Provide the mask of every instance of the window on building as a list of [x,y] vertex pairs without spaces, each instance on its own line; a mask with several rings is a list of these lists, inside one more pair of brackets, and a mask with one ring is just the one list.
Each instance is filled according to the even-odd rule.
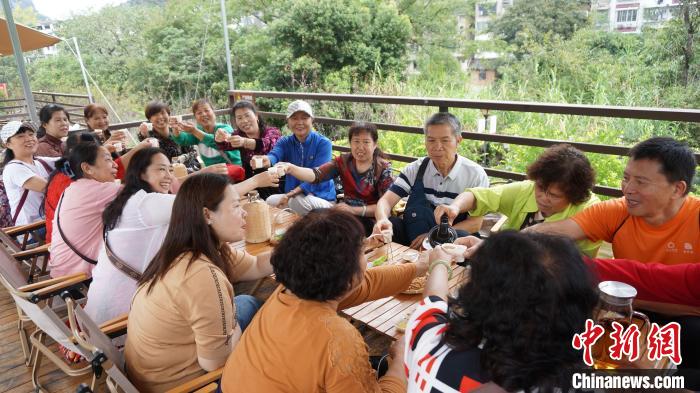
[[480,17],[490,16],[496,14],[497,7],[497,3],[481,3],[477,5],[477,15]]
[[660,22],[670,17],[670,10],[665,7],[660,7],[656,8],[644,8],[644,20],[647,22]]
[[487,74],[485,70],[479,70],[478,76],[480,81],[486,80],[487,78]]
[[617,23],[621,23],[634,22],[637,20],[637,10],[635,9],[631,9],[629,10],[623,10],[617,11]]
[[488,32],[489,24],[488,22],[476,22],[475,29],[477,34],[483,34]]

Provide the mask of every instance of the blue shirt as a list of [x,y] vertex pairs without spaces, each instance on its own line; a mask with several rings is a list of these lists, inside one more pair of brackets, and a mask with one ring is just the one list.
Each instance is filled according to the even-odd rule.
[[[271,164],[274,165],[279,162],[288,162],[300,167],[313,168],[317,167],[331,160],[332,156],[331,152],[332,146],[331,141],[322,135],[312,130],[308,135],[302,144],[294,135],[285,136],[279,140],[268,154]],[[312,194],[317,197],[330,201],[335,201],[336,197],[334,182],[330,179],[317,184],[303,183],[291,175],[287,175],[285,181],[285,193],[289,192],[298,186],[300,186],[305,195]]]

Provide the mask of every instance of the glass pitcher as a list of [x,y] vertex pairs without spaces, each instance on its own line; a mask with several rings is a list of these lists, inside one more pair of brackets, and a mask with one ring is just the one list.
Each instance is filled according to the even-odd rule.
[[[624,355],[621,360],[614,360],[610,358],[609,349],[614,342],[610,335],[614,330],[611,323],[616,322],[621,324],[625,330],[632,324],[634,319],[641,321],[640,332],[640,340],[644,338],[650,326],[650,321],[646,315],[633,310],[633,301],[637,294],[636,289],[625,283],[614,281],[605,281],[598,284],[599,294],[599,303],[594,312],[594,318],[596,323],[606,330],[591,349],[594,360],[594,369],[609,369],[624,368],[625,364],[629,364]],[[640,354],[644,354],[645,344],[640,341]]]
[[275,214],[272,220],[270,239],[270,244],[274,246],[279,244],[287,229],[292,223],[289,219],[289,214],[295,215],[294,211],[290,208],[285,208]]

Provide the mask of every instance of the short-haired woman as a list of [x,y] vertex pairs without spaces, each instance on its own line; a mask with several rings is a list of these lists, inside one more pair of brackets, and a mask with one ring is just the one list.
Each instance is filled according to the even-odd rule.
[[161,101],[150,101],[145,108],[145,116],[152,125],[150,131],[147,123],[142,123],[137,130],[139,130],[138,137],[140,141],[150,137],[155,138],[158,142],[158,146],[171,161],[176,158],[187,167],[189,173],[195,172],[201,169],[201,165],[197,159],[197,154],[192,146],[182,146],[177,144],[171,137],[171,130],[169,122],[171,111],[169,105]]
[[374,267],[368,271],[364,248],[365,242],[364,229],[356,217],[346,212],[331,209],[312,213],[297,222],[288,230],[272,256],[272,263],[277,280],[281,285],[275,290],[254,320],[226,363],[222,379],[222,389],[226,392],[343,392],[406,392],[406,381],[400,351],[396,352],[385,375],[378,379],[369,362],[366,344],[356,328],[347,320],[337,314],[339,310],[373,300],[393,295],[407,288],[413,279],[426,273],[427,261],[397,265]]
[[254,257],[227,244],[243,239],[246,213],[241,207],[240,197],[226,176],[208,173],[189,176],[179,190],[174,202],[169,227],[161,248],[144,272],[133,299],[129,316],[125,356],[130,378],[140,390],[146,392],[163,391],[222,366],[260,305],[256,299],[246,295],[234,296],[233,282],[259,279],[272,273],[268,253]]
[[374,223],[374,214],[377,201],[391,187],[393,180],[391,173],[391,163],[387,161],[378,146],[378,134],[376,126],[372,123],[360,122],[354,122],[348,130],[348,139],[350,144],[351,152],[342,154],[327,163],[313,169],[287,164],[289,173],[304,182],[317,183],[340,176],[342,182],[344,194],[343,202],[335,204],[332,208],[346,211],[358,217],[363,224],[367,236],[371,234]]
[[[595,183],[595,172],[586,156],[579,150],[568,144],[559,144],[547,148],[527,169],[528,180],[487,188],[471,188],[462,193],[449,205],[438,206],[435,210],[435,217],[438,222],[441,216],[446,213],[451,220],[461,213],[467,212],[473,216],[482,216],[490,212],[499,212],[509,217],[501,229],[520,230],[541,222],[553,222],[563,220],[600,201],[591,191]],[[594,258],[601,243],[584,240],[577,243],[581,251]]]
[[[89,132],[93,133],[97,138],[100,144],[104,145],[111,153],[116,153],[121,154],[126,150],[127,134],[128,130],[124,129],[111,131],[110,126],[108,110],[105,106],[98,103],[92,103],[84,107],[83,113],[85,122]],[[121,143],[121,150],[119,147]]]
[[70,125],[70,116],[66,110],[61,106],[54,104],[48,104],[41,108],[39,112],[40,127],[38,132],[39,138],[38,140],[37,155],[44,157],[59,157],[63,156],[64,150],[62,139],[67,136]]
[[217,173],[226,174],[234,181],[240,181],[245,179],[245,172],[242,166],[241,156],[238,150],[221,151],[218,147],[215,140],[215,134],[220,130],[230,135],[233,131],[229,125],[216,122],[216,114],[209,100],[204,98],[193,101],[192,110],[196,122],[184,121],[172,121],[173,140],[181,146],[196,146],[203,163],[206,167],[224,164]]
[[[505,231],[487,238],[471,257],[471,278],[458,291],[456,299],[448,298],[448,279],[451,273],[449,256],[439,247],[431,251],[431,273],[426,283],[423,300],[410,317],[406,329],[405,364],[406,362],[410,392],[456,392],[475,389],[481,384],[490,383],[493,391],[557,392],[570,384],[570,370],[583,366],[581,354],[571,346],[572,337],[584,329],[586,320],[591,318],[598,299],[593,278],[573,242],[567,239],[545,235],[511,231]],[[458,239],[461,244],[472,245],[480,239],[471,237]]]

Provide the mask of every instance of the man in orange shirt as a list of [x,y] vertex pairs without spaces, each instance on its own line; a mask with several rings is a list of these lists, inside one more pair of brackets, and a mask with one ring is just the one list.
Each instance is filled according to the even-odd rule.
[[615,258],[638,260],[644,262],[657,261],[666,264],[693,263],[700,261],[700,199],[688,195],[692,186],[697,164],[692,150],[685,144],[668,137],[655,137],[639,143],[630,150],[630,158],[625,169],[622,184],[623,198],[610,200],[591,206],[569,219],[551,223],[543,223],[528,229],[567,236],[575,240],[606,241],[611,243]]

